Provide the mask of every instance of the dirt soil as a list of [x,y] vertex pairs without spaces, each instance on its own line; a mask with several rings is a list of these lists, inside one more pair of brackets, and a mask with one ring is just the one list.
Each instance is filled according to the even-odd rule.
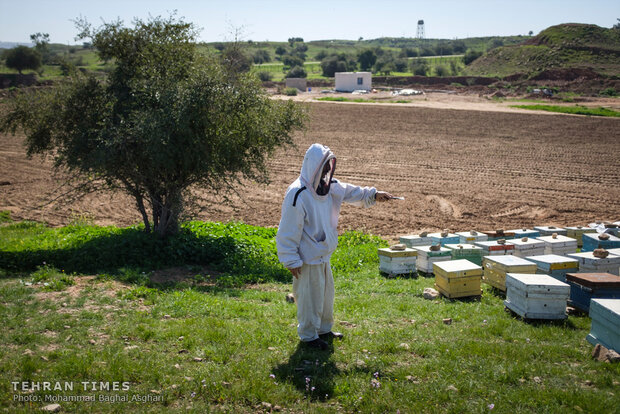
[[[367,209],[344,205],[341,213],[340,230],[354,229],[374,233],[395,241],[400,235],[445,229],[453,231],[510,229],[540,225],[583,225],[597,220],[620,221],[620,119],[524,112],[480,97],[460,97],[440,93],[436,98],[428,94],[423,97],[405,97],[413,103],[401,104],[308,103],[310,119],[307,131],[296,134],[297,148],[280,151],[272,161],[272,184],[265,186],[248,183],[233,199],[233,205],[224,205],[212,196],[206,196],[208,202],[197,213],[197,219],[220,221],[239,220],[253,225],[278,226],[283,195],[287,187],[298,175],[305,150],[315,141],[327,145],[335,152],[338,159],[335,177],[345,182],[371,186],[405,197],[404,201],[392,201]],[[0,210],[10,210],[13,218],[44,221],[54,225],[62,225],[85,216],[98,224],[126,226],[141,221],[130,198],[121,195],[90,195],[67,206],[48,201],[57,195],[62,177],[52,174],[51,162],[39,158],[27,159],[23,147],[23,136],[0,135]],[[312,100],[307,96],[297,100]]]

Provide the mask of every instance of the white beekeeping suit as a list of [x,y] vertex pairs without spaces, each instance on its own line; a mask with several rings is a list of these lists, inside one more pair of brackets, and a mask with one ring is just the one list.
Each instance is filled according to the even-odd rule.
[[301,340],[305,342],[315,342],[320,335],[331,333],[333,322],[334,284],[329,261],[331,255],[337,247],[338,239],[337,227],[341,203],[346,202],[362,207],[369,207],[375,204],[377,190],[373,187],[361,187],[339,182],[332,178],[335,169],[336,159],[333,153],[328,147],[314,143],[306,152],[299,177],[288,187],[282,206],[282,215],[276,238],[279,261],[289,269],[301,268],[298,277],[293,277],[293,290],[297,305],[298,333]]

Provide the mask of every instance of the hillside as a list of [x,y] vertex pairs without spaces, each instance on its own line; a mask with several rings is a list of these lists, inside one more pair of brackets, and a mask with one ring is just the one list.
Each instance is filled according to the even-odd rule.
[[603,28],[595,25],[579,24],[570,23],[549,27],[533,37],[518,45],[504,46],[489,51],[471,64],[468,68],[468,72],[473,75],[488,76],[505,76],[517,73],[522,73],[533,76],[541,72],[556,69],[589,69],[600,74],[610,76],[620,76],[620,30]]

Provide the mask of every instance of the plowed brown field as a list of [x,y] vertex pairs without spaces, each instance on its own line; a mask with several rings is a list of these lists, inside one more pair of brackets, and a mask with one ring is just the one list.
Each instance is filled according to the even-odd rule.
[[[297,148],[280,152],[272,161],[272,183],[266,187],[250,184],[238,191],[244,200],[234,197],[232,206],[221,205],[215,198],[198,213],[198,219],[219,221],[240,220],[250,224],[273,226],[278,224],[282,199],[287,186],[297,177],[306,148],[315,141],[329,146],[338,158],[335,177],[346,182],[368,185],[405,197],[405,201],[391,201],[366,210],[344,205],[340,222],[340,230],[355,229],[378,234],[393,240],[399,235],[446,228],[452,231],[508,229],[538,225],[577,225],[599,220],[620,221],[620,119],[510,112],[495,112],[363,104],[314,103],[309,105],[311,115],[308,131],[296,135]],[[46,204],[57,192],[60,181],[52,176],[50,163],[37,158],[27,160],[22,145],[23,136],[0,135],[0,210],[10,210],[14,218],[46,221],[53,225],[65,224],[78,215],[87,214],[100,224],[130,225],[140,220],[130,199],[120,195],[92,195],[70,205]]]

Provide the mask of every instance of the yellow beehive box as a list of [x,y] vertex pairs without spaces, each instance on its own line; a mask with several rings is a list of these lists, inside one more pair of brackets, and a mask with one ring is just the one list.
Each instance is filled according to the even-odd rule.
[[588,227],[582,226],[577,226],[575,227],[566,227],[567,232],[566,236],[577,240],[577,245],[579,248],[583,246],[583,237],[582,237],[584,233],[597,233],[596,229]]
[[518,273],[535,274],[538,266],[532,262],[516,256],[509,255],[507,256],[485,256],[483,260],[483,266],[484,272],[482,281],[504,292],[506,291],[506,273]]
[[482,292],[481,289],[481,281],[483,273],[482,267],[464,259],[435,263],[433,265],[435,280],[435,287],[441,294],[449,298],[476,296],[480,296]]

